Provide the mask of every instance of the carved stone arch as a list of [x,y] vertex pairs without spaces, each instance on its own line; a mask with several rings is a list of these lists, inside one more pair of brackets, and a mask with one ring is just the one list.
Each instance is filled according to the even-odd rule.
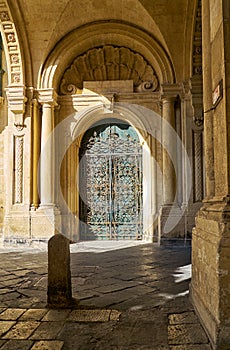
[[7,64],[8,76],[8,86],[22,86],[24,83],[23,64],[21,51],[17,31],[8,5],[6,1],[0,0],[0,27],[6,59]]
[[[127,123],[131,125],[137,130],[141,131],[141,134],[144,140],[147,136],[147,132],[152,132],[149,122],[148,118],[142,116],[144,115],[143,111],[148,111],[144,107],[135,105],[135,111],[133,110],[131,105],[124,103],[117,103],[114,108],[113,117],[122,120]],[[88,107],[79,112],[75,113],[75,116],[77,113],[77,118],[74,118],[74,120],[71,131],[70,136],[72,140],[76,139],[90,128],[92,124],[98,122],[109,116],[104,113],[104,107],[102,103],[97,105]]]
[[55,47],[49,55],[40,72],[38,88],[53,88],[58,92],[64,72],[70,67],[76,57],[82,56],[87,52],[95,48],[99,48],[103,46],[111,46],[115,48],[119,48],[124,47],[132,52],[140,54],[154,70],[159,81],[159,84],[175,82],[175,74],[172,63],[168,54],[158,41],[148,33],[137,27],[127,23],[115,21],[111,22],[103,21],[89,24],[76,29],[63,38]]

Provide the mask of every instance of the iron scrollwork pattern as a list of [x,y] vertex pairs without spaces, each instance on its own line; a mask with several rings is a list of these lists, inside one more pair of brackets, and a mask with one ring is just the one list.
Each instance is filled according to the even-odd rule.
[[142,239],[142,233],[142,149],[138,136],[134,129],[130,126],[126,124],[109,124],[102,127],[97,127],[89,132],[83,139],[80,155],[80,179],[81,183],[80,188],[80,203],[81,221],[85,223],[81,226],[81,239],[89,240],[98,239],[104,240],[105,239],[115,240],[124,239]]

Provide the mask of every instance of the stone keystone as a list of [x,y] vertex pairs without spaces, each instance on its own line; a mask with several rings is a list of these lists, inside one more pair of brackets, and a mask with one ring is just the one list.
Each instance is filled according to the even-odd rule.
[[70,262],[70,250],[69,248],[70,240],[61,234],[55,234],[48,242],[48,289],[47,293],[48,297],[48,306],[59,307],[64,307],[69,305],[72,301],[71,279]]

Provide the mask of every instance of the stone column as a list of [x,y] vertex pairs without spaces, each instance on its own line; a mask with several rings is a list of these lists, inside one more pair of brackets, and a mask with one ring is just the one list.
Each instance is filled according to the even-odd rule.
[[41,145],[40,168],[40,194],[41,206],[54,206],[54,158],[55,158],[53,134],[52,134],[54,122],[54,101],[42,103],[42,118],[41,141]]
[[[175,192],[175,173],[174,166],[169,154],[169,149],[175,157],[176,154],[175,135],[173,135],[170,129],[169,125],[175,129],[175,111],[174,107],[175,99],[174,97],[164,97],[162,101],[162,115],[163,119],[162,128],[163,157],[163,205],[169,205],[173,204],[174,200]],[[163,122],[166,121],[166,123]]]
[[38,182],[39,178],[38,170],[40,153],[41,143],[40,134],[41,136],[41,120],[38,109],[38,103],[36,99],[34,99],[33,102],[33,165],[32,169],[33,181],[32,205],[32,209],[37,209],[39,204],[39,203]]
[[177,187],[177,183],[176,182],[178,174],[178,161],[179,161],[177,153],[177,133],[175,129],[176,124],[175,115],[175,103],[179,95],[180,97],[184,92],[184,84],[166,84],[162,86],[162,95],[161,99],[162,103],[162,164],[163,182],[162,205],[160,222],[161,227],[160,229],[162,238],[165,237],[183,237],[185,228],[184,221],[184,217],[180,207],[178,204]]
[[[56,231],[60,232],[61,228],[61,220],[60,213],[55,204],[54,192],[55,182],[54,166],[55,158],[54,131],[54,107],[57,105],[56,100],[56,92],[52,89],[44,89],[38,91],[38,101],[42,106],[41,131],[41,151],[39,164],[40,180],[39,182],[40,186],[39,196],[40,194],[40,205],[37,211],[31,212],[31,222],[32,238],[41,239],[46,239],[51,237]],[[38,154],[38,150],[35,149],[36,153],[34,161],[36,161]],[[37,133],[37,131],[33,130]]]
[[[204,138],[205,166],[205,195],[206,199],[214,197],[215,193],[214,170],[214,156],[213,129],[213,111],[211,110],[212,104],[212,77],[211,68],[212,64],[211,59],[212,56],[211,51],[211,46],[206,44],[202,46],[203,77],[203,91],[204,117],[204,131],[205,129]],[[209,0],[204,0],[202,10],[202,39],[203,43],[210,43],[210,21]]]

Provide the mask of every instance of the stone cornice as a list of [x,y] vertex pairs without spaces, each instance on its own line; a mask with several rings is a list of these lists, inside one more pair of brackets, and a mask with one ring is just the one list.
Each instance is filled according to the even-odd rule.
[[161,87],[161,98],[162,100],[170,98],[177,98],[178,94],[181,98],[185,95],[187,89],[185,84],[182,81],[181,83],[169,84],[162,84]]
[[[128,101],[131,103],[144,102],[148,102],[150,103],[155,102],[159,102],[161,98],[161,95],[159,91],[155,92],[149,93],[120,93],[115,95],[115,103],[116,102],[121,102]],[[111,99],[114,95],[115,94],[104,93],[106,94],[101,95],[97,94],[85,94],[67,95],[63,95],[58,97],[58,102],[66,104],[67,103],[78,103],[101,102],[103,98],[102,96],[106,98]]]

